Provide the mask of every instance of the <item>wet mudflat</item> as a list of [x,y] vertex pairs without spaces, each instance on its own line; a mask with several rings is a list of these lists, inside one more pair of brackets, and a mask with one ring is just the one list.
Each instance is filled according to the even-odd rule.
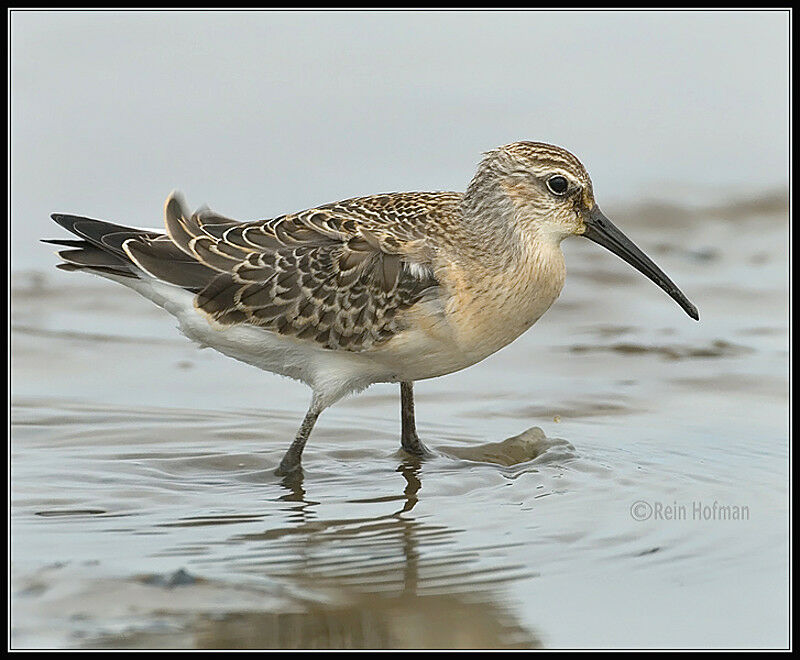
[[700,309],[701,323],[694,323],[651,283],[607,252],[579,238],[564,242],[569,277],[561,298],[532,330],[501,352],[464,372],[416,384],[419,435],[437,455],[423,463],[399,452],[399,388],[381,384],[324,412],[305,452],[303,478],[281,479],[271,474],[300,422],[308,400],[306,387],[198,348],[175,332],[172,318],[125,288],[85,275],[54,272],[48,248],[43,247],[40,271],[15,273],[12,283],[12,644],[17,647],[128,648],[448,648],[778,646],[787,645],[788,448],[787,211],[781,195],[689,210],[647,204],[608,214],[658,262]]

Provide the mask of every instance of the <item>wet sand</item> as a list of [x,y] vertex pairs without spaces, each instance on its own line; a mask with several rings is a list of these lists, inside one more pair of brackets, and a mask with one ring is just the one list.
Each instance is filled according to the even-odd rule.
[[400,453],[398,387],[381,384],[324,412],[305,453],[303,478],[280,479],[272,473],[303,415],[309,395],[303,386],[196,347],[176,332],[171,317],[124,288],[89,276],[53,271],[55,260],[43,246],[41,271],[15,273],[12,282],[12,412],[11,461],[12,645],[17,648],[376,648],[782,647],[788,644],[788,461],[787,210],[783,195],[692,209],[646,204],[608,214],[662,266],[700,308],[701,323],[693,323],[656,287],[598,246],[576,239],[564,243],[569,277],[561,298],[532,330],[501,352],[466,371],[416,385],[418,429],[435,456],[422,462]]

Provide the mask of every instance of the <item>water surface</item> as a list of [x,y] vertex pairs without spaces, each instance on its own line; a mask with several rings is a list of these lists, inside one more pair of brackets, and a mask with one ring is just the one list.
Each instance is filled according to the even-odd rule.
[[608,212],[679,284],[700,309],[701,323],[694,323],[657,288],[598,246],[576,239],[565,243],[569,276],[562,297],[529,333],[478,366],[416,386],[418,428],[436,455],[423,463],[399,452],[399,398],[396,386],[379,385],[324,412],[305,452],[303,478],[280,479],[271,473],[297,429],[309,398],[304,386],[199,349],[175,332],[173,319],[127,289],[89,276],[56,272],[44,247],[39,270],[15,273],[12,284],[12,643],[17,647],[131,648],[284,648],[779,647],[788,644],[787,524],[787,211],[782,194],[695,209],[647,205]]

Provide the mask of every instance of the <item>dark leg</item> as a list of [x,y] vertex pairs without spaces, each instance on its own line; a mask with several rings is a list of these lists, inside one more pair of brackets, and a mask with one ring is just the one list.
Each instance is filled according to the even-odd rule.
[[402,428],[401,443],[402,448],[408,453],[421,456],[429,453],[429,451],[420,440],[417,435],[415,423],[414,405],[413,396],[413,383],[409,382],[400,382],[401,400],[401,424]]
[[275,473],[279,476],[283,476],[301,468],[301,459],[302,453],[309,436],[318,417],[321,412],[316,405],[316,401],[313,400],[298,431],[296,438],[288,449]]

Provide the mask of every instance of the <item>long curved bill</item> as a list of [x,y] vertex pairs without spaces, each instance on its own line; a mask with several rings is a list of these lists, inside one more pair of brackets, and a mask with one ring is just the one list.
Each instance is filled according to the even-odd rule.
[[596,204],[589,213],[585,221],[586,229],[583,236],[604,247],[615,254],[649,278],[662,289],[681,306],[688,315],[695,320],[699,320],[698,310],[656,264],[651,260],[602,213]]

